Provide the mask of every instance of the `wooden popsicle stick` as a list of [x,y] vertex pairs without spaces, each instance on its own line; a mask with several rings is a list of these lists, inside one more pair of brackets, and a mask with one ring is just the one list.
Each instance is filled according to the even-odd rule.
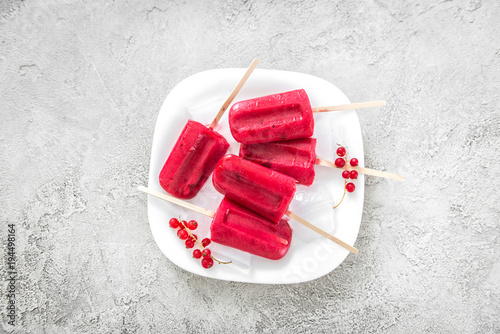
[[355,170],[359,173],[367,175],[375,176],[399,181],[403,181],[404,177],[400,175],[386,172],[379,171],[362,167],[356,166],[354,167],[346,164],[344,167],[338,167],[332,162],[327,160],[316,158],[316,163],[314,164],[330,167],[348,170]]
[[214,212],[205,209],[195,205],[183,200],[173,197],[169,195],[152,190],[143,186],[138,186],[138,190],[161,199],[191,210],[207,216],[213,218],[215,214]]
[[374,107],[385,106],[387,105],[387,102],[383,100],[377,100],[379,101],[374,101],[355,103],[340,105],[321,107],[312,108],[312,113],[323,112],[334,111],[347,110],[358,109]]
[[358,254],[359,251],[354,247],[346,243],[332,235],[314,225],[293,213],[287,210],[286,215],[302,224],[312,230],[319,234],[336,243],[346,249],[355,254]]
[[212,122],[209,127],[212,131],[213,130],[215,126],[216,126],[227,109],[241,89],[248,79],[258,64],[259,62],[258,58],[257,58],[255,59],[254,59],[242,78],[232,92],[221,108]]

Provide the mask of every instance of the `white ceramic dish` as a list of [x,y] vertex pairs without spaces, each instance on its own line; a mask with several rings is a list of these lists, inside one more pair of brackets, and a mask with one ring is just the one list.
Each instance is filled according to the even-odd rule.
[[[209,226],[212,219],[150,196],[148,202],[149,221],[154,238],[164,255],[178,266],[193,273],[207,277],[240,282],[282,284],[305,282],[322,276],[332,271],[345,259],[349,252],[341,247],[305,228],[293,220],[289,221],[294,231],[290,250],[283,259],[276,261],[269,260],[213,243],[211,247],[214,254],[223,259],[230,259],[234,263],[226,265],[215,264],[210,270],[202,268],[200,261],[192,258],[192,250],[185,249],[184,242],[177,238],[175,231],[169,227],[168,220],[173,217],[180,217],[187,220],[194,219],[201,225],[195,232],[200,239],[209,236]],[[181,130],[190,118],[205,124],[209,124],[246,69],[221,69],[202,72],[185,79],[174,88],[164,102],[158,116],[153,139],[148,188],[163,192],[158,180],[159,173]],[[344,184],[340,170],[321,166],[315,166],[316,178],[313,185],[309,187],[299,185],[290,210],[352,245],[355,243],[361,222],[364,194],[364,176],[360,175],[355,182],[356,191],[348,194],[338,209],[331,209],[342,197]],[[302,88],[307,92],[313,107],[350,103],[349,99],[334,85],[322,79],[302,73],[256,69],[234,101],[237,101]],[[359,122],[355,110],[315,114],[315,130],[314,137],[318,138],[317,156],[329,160],[334,160],[338,142],[348,147],[348,156],[359,158],[360,166],[364,166],[363,146]],[[222,197],[215,191],[210,178],[198,195],[189,201],[215,212]],[[230,143],[229,153],[238,154],[239,145],[232,137],[229,130],[226,113],[216,128]]]

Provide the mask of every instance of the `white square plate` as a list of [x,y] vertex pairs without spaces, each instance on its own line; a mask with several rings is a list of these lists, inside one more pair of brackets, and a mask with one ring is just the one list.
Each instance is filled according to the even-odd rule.
[[[178,266],[195,274],[218,279],[254,283],[283,284],[305,282],[322,276],[332,271],[347,257],[348,251],[307,229],[293,220],[289,220],[293,233],[291,247],[285,257],[276,261],[266,259],[213,243],[209,247],[217,258],[233,260],[232,264],[216,264],[209,270],[202,268],[200,261],[192,258],[192,249],[186,249],[183,242],[176,235],[176,231],[170,228],[168,222],[170,218],[177,217],[187,220],[194,219],[199,222],[199,228],[194,232],[200,240],[209,236],[210,218],[150,196],[148,200],[149,221],[154,239],[165,256]],[[202,72],[185,79],[174,88],[163,103],[156,124],[152,148],[148,188],[163,192],[158,180],[159,173],[188,118],[205,124],[209,124],[244,73],[246,69],[220,69]],[[344,180],[339,169],[315,166],[316,178],[311,187],[298,185],[296,194],[290,206],[290,210],[353,246],[357,236],[361,221],[364,193],[364,176],[360,175],[355,181],[356,189],[353,193],[347,193],[343,202],[336,210],[331,209],[343,196]],[[235,99],[237,101],[302,88],[307,91],[312,107],[351,103],[347,97],[334,85],[322,79],[306,74],[282,71],[256,69]],[[355,111],[315,113],[315,136],[318,140],[316,155],[324,159],[334,160],[338,142],[347,147],[348,156],[358,158],[360,166],[364,166],[363,146],[359,122]],[[223,196],[215,191],[210,177],[199,194],[188,201],[215,212]],[[228,153],[238,154],[239,145],[230,134],[226,113],[215,129],[231,143]]]

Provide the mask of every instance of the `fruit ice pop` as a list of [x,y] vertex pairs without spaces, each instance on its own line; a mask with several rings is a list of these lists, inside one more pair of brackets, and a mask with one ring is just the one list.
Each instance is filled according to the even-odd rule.
[[314,120],[310,104],[309,99],[304,89],[291,91],[238,102],[233,105],[229,112],[229,123],[231,132],[235,140],[241,143],[258,143],[285,140],[312,136],[314,129]]
[[137,188],[143,192],[213,218],[210,229],[212,241],[217,243],[272,260],[277,260],[282,258],[288,251],[290,247],[292,235],[292,230],[286,220],[280,220],[278,224],[263,217],[243,206],[225,197],[221,202],[215,213],[190,203],[156,191],[140,186]]
[[285,213],[294,195],[296,187],[296,181],[291,177],[234,155],[227,155],[218,162],[213,174],[213,184],[215,189],[230,199],[243,205],[276,223],[278,223]]
[[387,105],[385,101],[375,101],[349,104],[345,105],[312,108],[307,94],[304,89],[295,90],[261,97],[238,102],[233,105],[229,112],[229,122],[231,133],[236,141],[247,144],[261,143],[311,137],[314,131],[314,123],[313,112],[319,112],[334,111],[381,106]]
[[212,241],[272,260],[277,260],[282,258],[287,252],[290,246],[292,234],[292,230],[287,221],[282,219],[277,224],[259,215],[245,207],[225,197],[220,204],[215,215],[210,228]]
[[285,141],[280,141],[268,143],[250,144],[241,144],[239,154],[241,157],[289,176],[293,177],[300,184],[308,186],[312,184],[315,177],[314,165],[316,160],[315,147],[316,149],[316,138],[302,138]]
[[194,197],[199,191],[212,172],[218,162],[224,155],[229,147],[229,143],[221,135],[200,123],[192,120],[188,120],[159,175],[159,180],[160,184],[164,190],[176,197],[186,199]]
[[187,199],[193,198],[197,194],[204,184],[213,170],[218,160],[223,157],[229,147],[229,143],[219,134],[213,130],[222,116],[234,99],[258,64],[258,58],[254,60],[221,108],[208,128],[201,123],[189,120],[185,126],[176,142],[159,175],[159,182],[163,189],[172,195],[178,198]]
[[317,139],[311,137],[291,140],[266,143],[252,144],[240,144],[239,156],[292,177],[300,184],[308,186],[313,183],[315,177],[314,164],[319,165],[347,170],[354,170],[359,173],[401,181],[405,178],[399,175],[356,166],[351,166],[347,164],[343,167],[339,167],[333,162],[318,158],[315,153]]

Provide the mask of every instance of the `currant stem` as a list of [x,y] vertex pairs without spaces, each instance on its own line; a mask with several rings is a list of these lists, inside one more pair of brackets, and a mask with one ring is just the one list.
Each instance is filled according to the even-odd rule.
[[335,209],[342,203],[342,202],[346,194],[346,188],[347,180],[345,180],[344,187],[344,192],[342,197],[340,201],[337,205],[332,208]]
[[[345,197],[347,191],[346,187],[347,183],[347,179],[344,179],[344,192],[342,197],[340,201],[337,205],[332,208],[335,209],[342,203],[342,202]],[[347,170],[348,157],[347,150],[346,153],[344,157],[345,161],[345,169]],[[342,147],[346,148],[345,147],[337,143],[338,146]]]
[[220,264],[231,264],[232,262],[233,261],[224,262],[216,259],[215,257],[211,256],[211,258]]
[[[185,229],[188,233],[191,238],[204,250],[205,248],[197,239],[193,237],[193,235],[189,229],[183,224],[181,219],[179,219],[180,224],[185,227]],[[213,256],[211,256],[211,258],[220,264],[229,264],[233,262],[231,261],[227,262],[221,261],[217,259]]]

